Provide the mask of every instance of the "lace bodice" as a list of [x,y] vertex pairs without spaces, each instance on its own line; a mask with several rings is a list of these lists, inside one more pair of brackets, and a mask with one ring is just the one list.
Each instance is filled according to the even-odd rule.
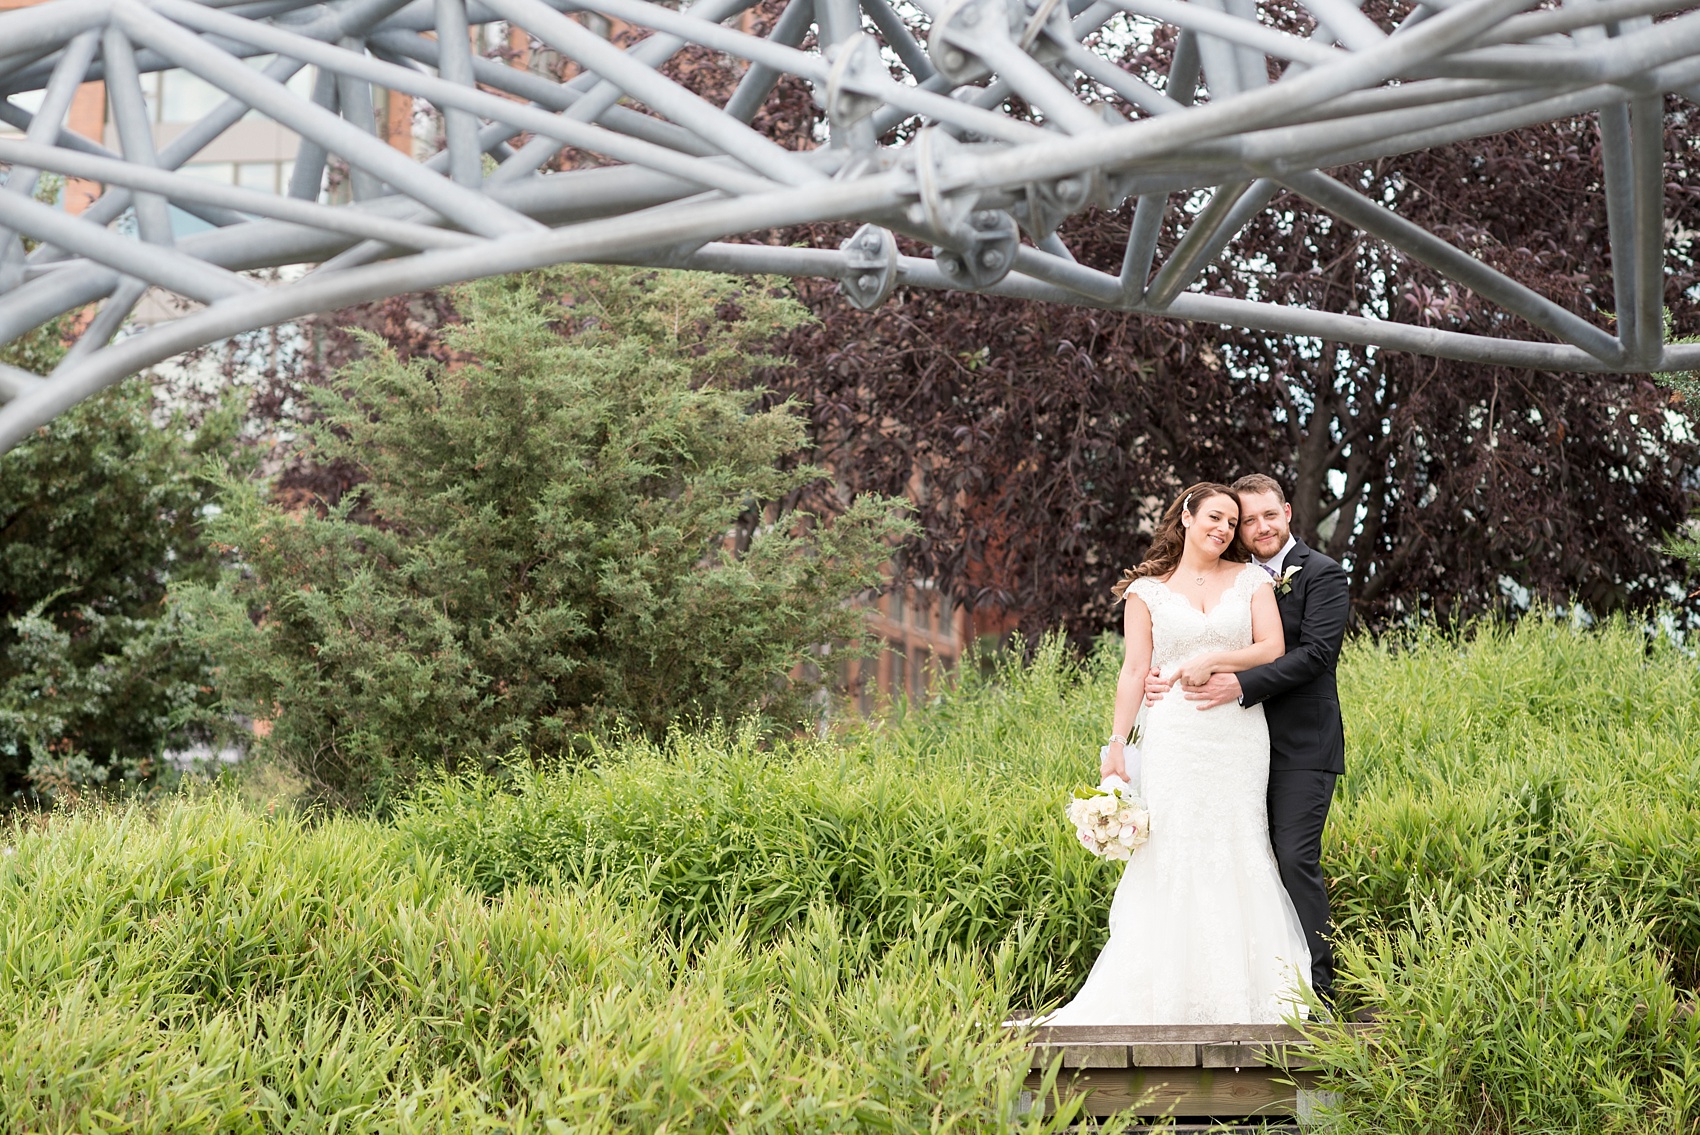
[[1142,600],[1150,610],[1153,639],[1152,665],[1160,670],[1166,670],[1202,653],[1243,649],[1252,644],[1251,601],[1258,585],[1269,582],[1269,575],[1255,564],[1246,564],[1210,612],[1200,612],[1182,596],[1154,578],[1146,577],[1135,580],[1127,590]]

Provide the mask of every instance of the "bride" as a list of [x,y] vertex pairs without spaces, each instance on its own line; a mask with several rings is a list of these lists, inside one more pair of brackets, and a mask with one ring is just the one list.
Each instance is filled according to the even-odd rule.
[[[1188,489],[1166,510],[1147,557],[1115,590],[1126,603],[1126,652],[1117,688],[1112,735],[1099,771],[1141,783],[1152,821],[1149,840],[1128,862],[1114,896],[1109,918],[1110,937],[1078,996],[1042,1022],[1046,1026],[1221,1023],[1275,1023],[1303,1011],[1300,975],[1310,973],[1309,950],[1297,914],[1282,884],[1269,840],[1266,798],[1270,750],[1263,708],[1228,704],[1201,711],[1185,699],[1182,687],[1203,685],[1213,673],[1241,671],[1282,657],[1283,633],[1270,578],[1235,541],[1240,507],[1232,489],[1205,482]],[[1177,678],[1174,688],[1147,711],[1131,778],[1125,740],[1143,700],[1145,676],[1153,667]]]

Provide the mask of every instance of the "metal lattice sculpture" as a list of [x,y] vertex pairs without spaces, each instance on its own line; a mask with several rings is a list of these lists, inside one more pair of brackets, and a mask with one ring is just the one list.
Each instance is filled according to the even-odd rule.
[[[121,377],[200,345],[318,311],[466,279],[562,262],[612,262],[837,278],[850,303],[871,309],[900,285],[971,290],[1192,319],[1469,360],[1551,369],[1642,371],[1700,365],[1700,348],[1663,346],[1663,94],[1700,84],[1700,16],[1669,0],[1580,0],[1532,11],[1532,0],[1426,0],[1390,32],[1345,0],[1302,0],[1316,30],[1307,37],[1279,29],[1249,0],[919,0],[906,21],[888,0],[792,0],[766,37],[730,25],[754,0],[696,0],[678,9],[640,0],[55,0],[0,16],[0,114],[25,136],[0,143],[10,174],[0,197],[0,343],[64,313],[99,305],[52,374],[0,370],[0,448]],[[1618,320],[1614,336],[1318,171],[1587,113],[1599,115]],[[1188,287],[1283,186],[1544,331],[1552,342],[1511,340],[1198,293]],[[194,179],[179,167],[251,111],[276,121],[303,139],[289,194],[274,195]],[[228,101],[163,147],[151,137],[139,76],[181,67],[223,91]],[[802,78],[825,109],[826,133],[815,150],[787,151],[748,125],[784,74]],[[1136,75],[1082,42],[1124,13],[1180,29],[1167,75]],[[1090,205],[1111,206],[1137,198],[1123,263],[1105,270],[1077,262],[1055,233],[1059,222]],[[377,136],[371,103],[374,86],[424,100],[441,112],[446,145],[418,163]],[[468,26],[500,20],[575,62],[581,73],[565,84],[472,52]],[[691,44],[748,65],[733,95],[717,106],[657,70]],[[107,83],[118,149],[94,144],[63,126],[74,90],[89,78]],[[731,241],[737,234],[818,221],[864,222],[843,248],[789,248]],[[75,217],[33,199],[39,170],[101,183],[104,195]],[[1170,194],[1210,190],[1178,246],[1154,266],[1157,237]],[[114,338],[149,287],[194,301],[179,318]],[[576,12],[598,13],[653,33],[625,51],[588,29]],[[347,163],[354,200],[338,207],[320,201],[326,158]],[[174,239],[167,202],[211,222],[211,230]],[[596,158],[597,167],[545,171],[563,148]],[[894,232],[934,246],[932,258],[899,256]],[[305,67],[316,77],[309,98],[284,85]],[[1131,122],[1101,104],[1109,91],[1138,110]],[[40,91],[34,114],[9,96]],[[1039,113],[1006,113],[1013,99]]]

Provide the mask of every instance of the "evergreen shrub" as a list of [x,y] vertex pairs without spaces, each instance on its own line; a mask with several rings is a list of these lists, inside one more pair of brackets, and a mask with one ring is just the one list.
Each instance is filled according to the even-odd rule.
[[332,506],[292,513],[267,497],[265,485],[226,478],[212,535],[230,552],[228,569],[216,585],[183,588],[203,648],[221,660],[223,690],[233,706],[269,725],[262,749],[301,773],[320,797],[346,805],[384,803],[421,768],[517,747],[535,760],[582,752],[589,737],[623,728],[658,737],[673,720],[760,717],[789,727],[811,712],[820,648],[858,643],[864,622],[848,600],[880,581],[880,568],[907,529],[899,501],[863,496],[829,520],[789,508],[789,498],[823,472],[794,460],[805,443],[803,420],[790,402],[762,408],[748,382],[768,340],[806,318],[802,307],[763,281],[604,267],[577,267],[474,283],[456,293],[463,322],[445,331],[451,362],[402,361],[378,344],[317,395],[320,413],[300,445],[305,460],[357,468],[363,482]]
[[[146,787],[160,780],[164,751],[214,739],[221,731],[211,657],[187,643],[187,614],[168,602],[168,586],[207,579],[218,570],[201,531],[213,491],[202,470],[207,457],[232,445],[237,421],[231,408],[209,414],[192,430],[181,417],[159,424],[151,387],[131,381],[74,406],[0,457],[0,799],[57,802],[106,786]],[[63,349],[55,324],[7,345],[4,360],[46,372]]]

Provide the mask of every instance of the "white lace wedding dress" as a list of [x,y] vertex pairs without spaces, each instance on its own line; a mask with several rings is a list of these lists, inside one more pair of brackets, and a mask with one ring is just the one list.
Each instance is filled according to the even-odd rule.
[[[1295,910],[1281,882],[1269,840],[1266,798],[1270,748],[1263,708],[1226,705],[1200,712],[1177,687],[1147,712],[1142,728],[1142,789],[1152,818],[1150,839],[1128,862],[1114,896],[1109,918],[1110,937],[1078,996],[1047,1019],[1044,1025],[1104,1025],[1280,1022],[1298,1009],[1300,975],[1310,973],[1309,949]],[[1137,579],[1129,590],[1151,609],[1155,667],[1166,672],[1202,652],[1242,649],[1252,643],[1250,599],[1269,576],[1257,565],[1247,565],[1214,608],[1205,614],[1154,578]]]

